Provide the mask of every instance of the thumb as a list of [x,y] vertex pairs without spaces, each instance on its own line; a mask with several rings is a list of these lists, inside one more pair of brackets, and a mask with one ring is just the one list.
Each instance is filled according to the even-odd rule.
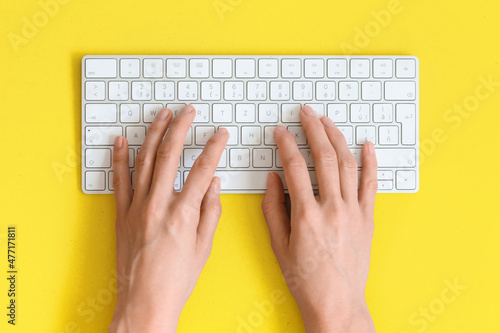
[[276,255],[287,248],[289,242],[290,228],[290,221],[285,204],[285,198],[283,186],[281,179],[275,172],[269,172],[267,180],[267,190],[264,198],[262,202],[262,208],[265,219],[268,226],[271,238],[271,245]]

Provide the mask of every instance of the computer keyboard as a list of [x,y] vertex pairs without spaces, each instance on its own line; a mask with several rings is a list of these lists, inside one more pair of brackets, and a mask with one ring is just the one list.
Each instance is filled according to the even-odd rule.
[[278,125],[283,125],[292,133],[307,164],[313,188],[318,188],[312,157],[299,118],[299,112],[304,104],[310,105],[318,115],[330,117],[342,132],[361,170],[361,146],[367,141],[374,142],[379,167],[378,174],[379,193],[417,192],[419,185],[418,148],[419,136],[419,61],[413,56],[177,56],[96,55],[83,57],[82,65],[82,191],[89,194],[113,193],[112,147],[117,136],[124,135],[129,142],[129,166],[134,183],[134,162],[150,124],[163,107],[171,108],[175,116],[187,103],[196,107],[196,117],[186,137],[174,187],[180,191],[195,160],[200,154],[209,137],[220,127],[226,127],[230,134],[228,145],[222,155],[216,173],[221,179],[222,193],[265,193],[268,171],[275,171],[284,178],[279,153],[273,137],[273,130]]

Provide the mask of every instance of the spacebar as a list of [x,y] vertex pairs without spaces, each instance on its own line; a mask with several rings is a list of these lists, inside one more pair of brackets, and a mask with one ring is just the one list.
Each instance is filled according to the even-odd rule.
[[[266,189],[267,178],[269,171],[264,171],[257,170],[253,171],[216,171],[214,175],[221,178],[221,189],[226,191],[230,190],[243,191],[265,191]],[[314,171],[309,171],[311,181],[313,188],[317,188],[317,183]],[[274,171],[279,175],[283,181],[285,190],[287,187],[283,171]]]

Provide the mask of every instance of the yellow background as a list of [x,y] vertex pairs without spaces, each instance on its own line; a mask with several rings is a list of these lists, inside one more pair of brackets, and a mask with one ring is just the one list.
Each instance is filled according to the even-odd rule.
[[[36,0],[1,1],[0,48],[1,247],[1,270],[6,272],[6,225],[18,225],[18,319],[16,328],[6,324],[7,280],[0,281],[0,332],[105,332],[112,316],[115,297],[113,291],[114,245],[114,196],[84,195],[80,189],[80,60],[86,54],[390,54],[417,55],[420,60],[420,140],[429,143],[420,170],[420,191],[416,194],[386,194],[377,196],[372,263],[367,289],[367,298],[378,332],[499,332],[500,266],[499,157],[500,86],[495,90],[456,126],[444,118],[448,109],[472,100],[481,76],[500,82],[499,1],[430,1],[400,0],[399,12],[392,14],[390,23],[377,31],[372,11],[389,10],[389,1],[307,1],[220,0],[232,9],[219,16],[212,0],[170,1],[122,1],[72,0],[60,7],[57,13],[16,51],[10,40],[14,34],[22,36],[23,18],[32,22],[42,9]],[[299,313],[281,278],[280,270],[270,247],[267,229],[259,207],[263,195],[222,195],[223,214],[216,236],[212,255],[181,317],[179,332],[237,332],[239,318],[248,322],[248,317],[259,318],[254,301],[269,301],[274,290],[284,291],[285,303],[274,305],[272,314],[260,314],[263,320],[252,332],[304,332]],[[413,313],[432,304],[441,312],[424,328],[409,321]],[[455,279],[467,288],[443,309],[439,309],[441,293]],[[431,146],[432,132],[442,130],[447,138]],[[368,40],[357,39],[358,29],[372,28]],[[347,52],[345,44],[356,48]]]

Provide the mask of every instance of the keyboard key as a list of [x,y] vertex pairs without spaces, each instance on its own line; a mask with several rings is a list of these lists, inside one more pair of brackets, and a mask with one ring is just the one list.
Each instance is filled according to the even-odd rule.
[[105,190],[106,186],[106,175],[104,171],[89,171],[85,172],[85,186],[86,190],[91,191],[101,191]]
[[201,85],[201,98],[202,100],[213,101],[219,101],[221,98],[221,83],[218,81],[203,81]]
[[152,123],[155,118],[159,112],[163,109],[163,104],[144,104],[143,107],[143,118],[145,123]]
[[187,104],[179,103],[170,103],[165,106],[173,112],[173,116],[176,117],[182,110],[186,105]]
[[192,145],[192,128],[191,126],[188,130],[184,143],[184,145]]
[[402,144],[407,145],[416,145],[416,108],[415,104],[396,104],[396,121],[401,123],[402,140]]
[[385,104],[373,104],[373,118],[375,123],[389,123],[393,121],[393,112],[392,108],[393,108],[392,104],[388,104],[384,103]]
[[346,78],[347,76],[347,60],[345,59],[337,59],[333,58],[335,59],[328,59],[327,63],[328,71],[328,77],[331,78]]
[[109,84],[108,93],[109,97],[108,95],[109,100],[116,101],[125,101],[129,99],[128,81],[110,81]]
[[177,171],[175,180],[174,181],[174,190],[179,191],[180,191],[181,187],[181,172],[179,171]]
[[135,153],[133,148],[129,148],[129,168],[130,168],[134,167],[135,161]]
[[264,81],[248,81],[247,86],[247,99],[250,101],[265,101],[267,98],[267,83]]
[[227,149],[224,149],[221,155],[221,157],[218,164],[217,168],[223,168],[227,167]]
[[178,83],[178,99],[181,101],[194,101],[198,99],[198,82],[194,81],[182,81]]
[[159,81],[155,82],[155,99],[161,101],[173,101],[175,98],[175,85],[174,81]]
[[299,59],[283,59],[282,62],[282,77],[285,78],[300,78],[301,76],[301,60]]
[[385,99],[389,101],[406,100],[415,100],[415,96],[416,88],[414,81],[385,81]]
[[256,115],[255,104],[236,104],[236,122],[239,123],[252,123],[256,121]]
[[229,123],[233,121],[232,104],[213,104],[212,109],[212,118],[214,123]]
[[186,76],[186,60],[184,59],[167,59],[166,64],[167,69],[166,72],[167,78],[185,78]]
[[293,99],[296,100],[312,100],[313,98],[313,83],[310,81],[294,81],[293,84]]
[[299,146],[304,145],[306,145],[307,141],[305,133],[302,127],[300,126],[288,126],[287,129],[293,136]]
[[271,168],[273,165],[273,149],[253,149],[253,167],[258,168]]
[[259,104],[259,122],[262,123],[277,123],[279,120],[279,113],[278,108],[279,108],[278,104]]
[[411,170],[405,171],[398,170],[397,172],[396,170],[396,188],[402,190],[412,190],[416,189],[416,172]]
[[331,101],[335,100],[335,82],[325,81],[317,81],[316,84],[316,99],[319,101]]
[[146,127],[144,126],[127,126],[125,131],[126,133],[126,137],[129,145],[142,145],[144,141],[146,134]]
[[146,78],[162,78],[163,76],[163,60],[161,59],[144,59],[143,66],[144,66],[143,71],[143,76]]
[[138,104],[120,104],[120,121],[123,123],[136,123],[140,121],[140,105]]
[[307,78],[323,78],[324,76],[324,63],[323,59],[305,59],[305,66],[304,64],[305,71],[305,75],[303,75]]
[[261,143],[261,127],[259,126],[245,126],[241,127],[241,141],[242,145],[249,145],[253,146],[260,145]]
[[190,77],[193,78],[208,78],[210,73],[209,66],[209,59],[191,59],[189,64],[190,70]]
[[399,130],[398,126],[380,126],[379,129],[379,144],[382,145],[397,145],[399,142]]
[[349,100],[353,101],[358,100],[359,96],[358,87],[358,82],[354,81],[342,81],[340,82],[339,83],[339,99],[348,101]]
[[262,78],[277,78],[278,76],[278,71],[279,63],[277,59],[259,59],[258,65],[259,67],[259,77]]
[[382,87],[381,82],[377,81],[366,81],[362,82],[362,99],[368,101],[376,101],[381,100],[382,96]]
[[328,117],[332,119],[334,123],[343,123],[347,122],[347,104],[328,104]]
[[256,70],[255,69],[255,59],[236,59],[235,64],[236,62],[236,77],[239,78],[254,78]]
[[120,76],[123,78],[139,78],[140,76],[140,60],[138,59],[121,59],[120,62]]
[[85,72],[87,78],[117,78],[117,59],[86,59],[85,64]]
[[[391,167],[400,168],[414,168],[416,165],[416,150],[412,148],[375,148],[378,165],[378,168],[387,168]],[[361,148],[351,148],[351,152],[356,159],[359,168],[362,166],[361,155]]]
[[86,123],[115,123],[117,120],[117,104],[86,104],[85,107]]
[[93,101],[104,101],[106,96],[105,89],[105,82],[103,81],[87,81],[86,84],[86,100]]
[[306,165],[308,168],[312,168],[314,167],[314,163],[311,151],[310,149],[302,148],[298,150],[299,151],[303,157],[306,163]]
[[230,59],[213,59],[213,74],[212,74],[214,78],[231,78],[232,76],[232,60]]
[[199,149],[188,148],[184,149],[183,157],[184,163],[184,167],[189,168],[191,168],[194,164],[195,161],[202,152],[204,150],[200,149]]
[[244,83],[241,81],[226,81],[224,84],[224,99],[228,101],[239,101],[243,100],[244,96]]
[[366,104],[362,103],[364,104],[351,104],[350,109],[350,121],[353,123],[365,123],[370,121],[370,104]]
[[393,74],[392,60],[390,59],[375,59],[373,62],[373,77],[376,78],[392,78]]
[[227,144],[229,146],[233,146],[238,145],[238,139],[239,135],[238,128],[237,126],[221,126],[218,128],[222,127],[226,128],[229,134],[229,138]]
[[378,190],[392,190],[393,188],[393,181],[391,180],[379,180],[378,183]]
[[196,115],[193,121],[193,123],[205,123],[209,122],[209,104],[191,104],[195,109],[196,111]]
[[111,126],[107,127],[101,126],[97,127],[87,126],[85,129],[85,134],[86,132],[85,139],[86,145],[113,145],[115,140],[117,136],[121,136],[123,131],[121,126]]
[[264,144],[267,145],[273,145],[275,146],[276,144],[274,136],[274,131],[276,127],[277,126],[265,126],[264,129]]
[[399,78],[415,78],[416,72],[416,63],[414,59],[397,59],[396,62],[396,77]]
[[195,144],[198,145],[206,145],[206,144],[209,139],[215,132],[215,127],[213,126],[196,126],[195,129]]
[[132,100],[142,101],[146,101],[151,100],[152,94],[152,83],[149,81],[133,81],[132,84]]
[[380,180],[392,180],[393,178],[393,171],[389,170],[381,170],[377,171],[377,179]]
[[368,59],[351,59],[350,64],[350,69],[351,77],[354,78],[369,78],[370,74],[370,60]]
[[[221,190],[226,191],[241,191],[246,192],[250,191],[261,192],[266,190],[267,182],[267,178],[269,171],[261,171],[257,170],[247,171],[227,171],[216,171],[214,176],[220,177],[221,181]],[[318,187],[316,176],[314,171],[310,171],[309,174],[313,189],[317,189]],[[274,171],[281,177],[285,190],[288,188],[283,171]]]
[[353,128],[350,126],[338,126],[338,129],[341,131],[345,138],[348,145],[353,145]]
[[231,149],[230,150],[230,166],[236,168],[248,168],[250,165],[250,160],[249,149],[239,149],[233,148]]
[[282,104],[282,122],[285,123],[289,123],[300,122],[300,117],[299,115],[302,107],[301,104]]
[[270,86],[270,94],[271,98],[269,99],[276,101],[286,101],[290,99],[290,83],[287,81],[271,81]]
[[376,144],[376,131],[375,126],[357,126],[356,129],[356,144],[358,145],[362,145],[367,142],[369,141],[375,144]]
[[87,168],[107,168],[111,167],[111,149],[106,148],[104,149],[85,149],[85,164]]

